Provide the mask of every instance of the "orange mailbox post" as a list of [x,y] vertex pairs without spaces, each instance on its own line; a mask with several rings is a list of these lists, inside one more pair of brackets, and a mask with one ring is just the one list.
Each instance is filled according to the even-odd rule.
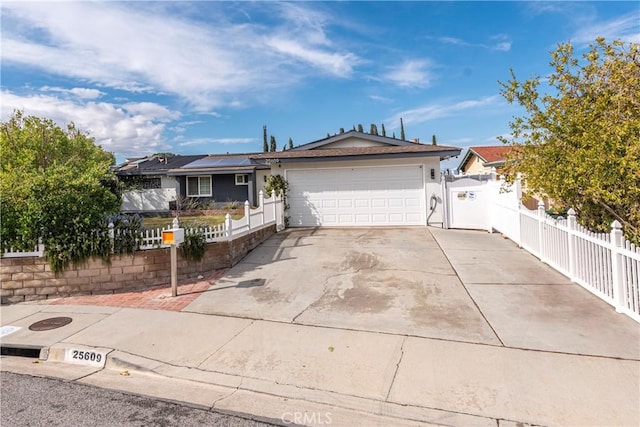
[[177,296],[177,246],[184,242],[184,229],[178,228],[167,230],[162,231],[162,245],[170,245],[171,267],[171,281],[172,295],[173,297]]

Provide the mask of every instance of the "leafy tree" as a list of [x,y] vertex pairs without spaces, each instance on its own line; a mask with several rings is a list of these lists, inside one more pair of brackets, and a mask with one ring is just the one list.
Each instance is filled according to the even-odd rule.
[[270,151],[272,152],[276,152],[277,150],[277,145],[275,137],[272,134],[270,137]]
[[294,147],[293,141],[291,137],[290,136],[288,143],[288,149],[293,149]]
[[377,126],[375,124],[371,124],[370,130],[370,134],[372,135],[376,135],[377,137],[378,133]]
[[267,140],[267,127],[265,124],[263,127],[263,152],[268,152],[269,150],[269,146]]
[[274,190],[277,196],[282,196],[283,208],[285,213],[284,222],[285,220],[285,226],[288,226],[289,222],[289,217],[286,213],[289,209],[289,205],[287,202],[287,197],[288,183],[283,176],[279,175],[268,175],[265,187],[266,196],[270,197]]
[[576,58],[572,44],[560,44],[551,55],[551,73],[546,77],[548,88],[541,87],[541,79],[537,77],[521,82],[511,70],[511,79],[505,83],[500,82],[502,94],[508,102],[520,104],[526,112],[525,116],[517,117],[510,123],[512,138],[499,138],[512,147],[505,170],[512,181],[517,173],[521,173],[529,191],[540,193],[549,197],[560,207],[575,209],[582,224],[594,230],[608,231],[614,218],[623,224],[626,237],[638,243],[640,238],[640,44],[615,41],[609,44],[599,37],[581,59]]
[[404,119],[400,118],[401,131],[400,138],[402,140],[406,140],[405,135],[404,125],[403,120]]
[[82,133],[70,123],[64,131],[51,120],[25,115],[17,110],[8,121],[0,123],[0,146],[2,157],[0,168],[0,214],[2,218],[0,226],[2,246],[9,245],[24,249],[32,248],[40,237],[45,245],[45,251],[54,272],[59,272],[71,262],[77,263],[92,256],[109,257],[110,244],[106,229],[106,215],[117,212],[120,207],[120,197],[114,192],[116,179],[109,169],[114,163],[113,155],[96,146],[93,139]]
[[437,145],[436,135],[434,133],[432,136],[432,145]]
[[364,132],[362,124],[358,124],[357,131],[361,133],[365,133]]
[[381,126],[382,136],[385,137],[387,136],[385,127],[384,122]]

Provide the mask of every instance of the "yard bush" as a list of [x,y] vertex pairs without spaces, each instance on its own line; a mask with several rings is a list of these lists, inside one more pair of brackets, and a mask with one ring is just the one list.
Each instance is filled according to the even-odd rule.
[[30,116],[24,117],[21,112],[15,112],[8,121],[0,123],[0,150],[2,157],[0,164],[0,215],[3,219],[0,223],[1,247],[11,246],[30,251],[40,237],[45,245],[45,253],[54,272],[60,272],[70,263],[78,263],[91,257],[108,257],[110,246],[107,232],[104,228],[105,214],[116,213],[120,207],[120,200],[114,175],[108,170],[114,161],[113,156],[94,144],[93,139],[76,129],[72,123],[63,130],[51,120]]

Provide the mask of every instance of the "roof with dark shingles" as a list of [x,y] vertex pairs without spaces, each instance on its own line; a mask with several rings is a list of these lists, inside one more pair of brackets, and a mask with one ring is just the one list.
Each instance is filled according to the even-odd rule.
[[140,159],[123,163],[115,168],[116,173],[124,175],[130,174],[131,175],[146,174],[155,173],[153,172],[162,173],[170,169],[179,168],[207,156],[205,155],[177,155],[165,158],[154,156],[146,160]]

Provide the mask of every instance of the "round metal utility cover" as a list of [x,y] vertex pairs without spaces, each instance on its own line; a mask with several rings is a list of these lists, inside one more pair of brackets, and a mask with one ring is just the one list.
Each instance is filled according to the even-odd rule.
[[62,327],[72,322],[72,318],[68,317],[55,317],[46,319],[36,322],[29,326],[29,329],[33,331],[45,331],[54,329]]

